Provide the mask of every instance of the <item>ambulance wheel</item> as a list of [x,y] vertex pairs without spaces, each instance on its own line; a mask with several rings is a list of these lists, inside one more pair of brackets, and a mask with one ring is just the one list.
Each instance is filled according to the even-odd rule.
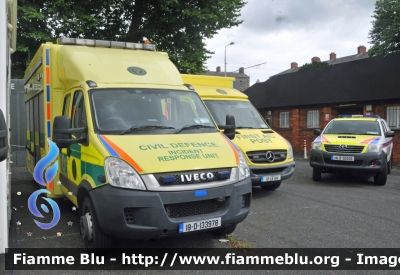
[[228,235],[234,232],[236,228],[237,224],[231,224],[224,227],[211,231],[212,234],[218,237],[225,237],[223,236]]
[[313,167],[313,172],[312,177],[313,181],[321,181],[322,177],[321,176],[321,172],[317,170],[314,168]]
[[383,169],[382,171],[377,173],[374,177],[374,183],[377,185],[385,185],[386,183],[388,171],[388,165],[386,164],[387,165],[383,165]]
[[101,229],[99,224],[97,218],[93,205],[89,197],[85,197],[82,208],[82,215],[80,219],[80,228],[82,238],[83,238],[87,248],[91,249],[94,248],[106,248],[112,246],[112,238],[104,233]]
[[274,184],[261,186],[262,189],[271,191],[275,190],[280,187],[281,183],[281,181],[275,183]]

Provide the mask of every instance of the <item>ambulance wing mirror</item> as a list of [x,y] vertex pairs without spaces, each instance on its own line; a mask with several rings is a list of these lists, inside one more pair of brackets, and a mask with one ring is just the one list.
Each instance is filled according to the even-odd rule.
[[70,117],[64,116],[58,116],[54,118],[53,129],[53,142],[60,148],[68,148],[71,144],[78,143],[82,143],[86,141],[86,137],[78,138],[72,138],[71,134],[76,133],[83,133],[87,132],[87,128],[71,128],[71,121]]
[[318,136],[321,135],[321,130],[319,129],[315,129],[313,133],[315,133],[313,134]]
[[385,137],[394,137],[395,136],[395,132],[393,131],[388,131],[385,133]]
[[224,131],[223,133],[231,140],[235,138],[235,134],[236,128],[235,123],[235,119],[233,115],[226,115],[226,124],[224,127]]
[[5,121],[4,115],[1,109],[0,112],[0,162],[6,159],[8,154],[8,150],[9,146],[8,145],[8,136],[7,125]]

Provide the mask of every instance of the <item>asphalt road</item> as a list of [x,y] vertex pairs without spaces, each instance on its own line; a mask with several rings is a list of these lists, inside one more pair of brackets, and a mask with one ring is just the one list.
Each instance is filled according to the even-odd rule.
[[[338,175],[322,174],[322,182],[314,182],[311,178],[311,168],[301,155],[296,157],[296,170],[292,178],[283,182],[280,188],[274,191],[266,191],[258,187],[253,188],[253,197],[250,216],[239,225],[233,235],[233,241],[224,242],[208,233],[204,233],[176,238],[142,241],[117,240],[115,246],[119,248],[229,248],[236,245],[254,248],[400,248],[400,167],[395,167],[385,186],[378,186],[373,183],[373,178],[360,177],[355,175]],[[10,230],[10,248],[83,248],[84,244],[79,234],[79,218],[71,203],[63,199],[57,199],[61,212],[61,219],[57,226],[48,230],[42,230],[34,223],[32,215],[27,207],[27,199],[37,187],[24,168],[13,169],[12,180],[12,192],[13,214]],[[267,274],[399,274],[395,271],[357,271],[335,270],[333,271],[251,271],[251,273]],[[131,274],[132,272],[124,271],[14,271],[5,270],[5,274]],[[242,274],[242,271],[169,271],[168,274]],[[141,274],[155,274],[161,271],[134,271]]]

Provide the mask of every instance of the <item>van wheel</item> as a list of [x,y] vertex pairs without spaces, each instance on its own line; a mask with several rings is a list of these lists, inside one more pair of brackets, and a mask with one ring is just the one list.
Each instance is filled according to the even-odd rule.
[[280,187],[281,183],[281,181],[275,183],[274,184],[261,186],[262,189],[271,191],[275,190]]
[[313,172],[312,177],[313,181],[321,181],[322,177],[321,176],[321,172],[317,170],[315,169],[317,168],[313,168]]
[[211,231],[212,234],[218,237],[224,237],[226,235],[233,233],[236,228],[237,224],[231,224],[224,227]]
[[388,165],[383,165],[383,169],[382,171],[377,173],[374,177],[374,180],[375,184],[380,185],[384,185],[386,184],[388,169]]
[[112,238],[104,233],[101,229],[99,224],[97,218],[93,205],[89,197],[85,197],[82,208],[82,215],[80,219],[80,228],[82,238],[83,238],[87,248],[91,249],[94,248],[103,248],[112,247]]

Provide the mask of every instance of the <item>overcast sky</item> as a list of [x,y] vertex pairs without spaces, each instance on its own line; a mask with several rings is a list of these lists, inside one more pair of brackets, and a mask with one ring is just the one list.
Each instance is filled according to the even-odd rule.
[[[205,64],[210,71],[215,71],[218,65],[224,72],[224,58],[225,46],[231,42],[235,44],[226,47],[227,73],[237,70],[241,67],[245,67],[245,74],[250,75],[250,86],[258,80],[263,82],[273,75],[290,68],[291,62],[297,62],[299,66],[311,62],[311,57],[318,56],[323,61],[328,60],[331,52],[336,53],[337,58],[345,56],[357,54],[357,46],[363,45],[370,49],[368,34],[372,27],[372,17],[376,0],[247,0],[247,4],[243,8],[241,12],[241,19],[245,21],[240,26],[229,29],[223,29],[212,39],[206,41],[208,49],[216,53]],[[252,68],[247,68],[264,62],[268,63]]]

